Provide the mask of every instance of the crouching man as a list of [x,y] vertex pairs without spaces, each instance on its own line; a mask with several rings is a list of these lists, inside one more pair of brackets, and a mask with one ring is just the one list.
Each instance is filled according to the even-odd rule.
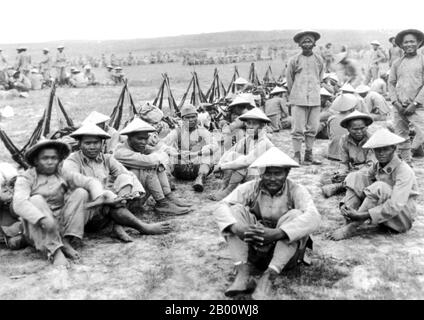
[[284,270],[294,267],[298,261],[302,261],[307,243],[311,243],[309,235],[318,229],[321,218],[314,204],[311,196],[304,187],[287,178],[291,168],[300,165],[274,146],[256,160],[251,166],[259,169],[261,174],[260,178],[243,184],[238,187],[229,195],[221,201],[214,214],[220,230],[228,243],[231,254],[237,268],[238,274],[233,284],[226,290],[225,295],[230,296],[251,291],[249,277],[253,266],[265,271],[260,279],[252,296],[255,299],[269,299],[271,291],[271,281]]
[[113,231],[116,237],[125,242],[132,242],[131,237],[125,232],[121,226],[131,227],[143,234],[162,234],[170,231],[170,226],[168,222],[149,224],[143,222],[135,217],[131,211],[126,208],[132,205],[141,196],[145,193],[144,189],[134,174],[131,173],[111,155],[102,152],[103,140],[110,139],[110,135],[101,129],[95,124],[91,123],[87,123],[70,135],[79,141],[79,151],[74,152],[63,162],[63,170],[67,172],[73,172],[82,174],[85,176],[91,177],[99,181],[105,189],[109,190],[123,199],[127,199],[126,204],[106,205],[101,204],[88,210],[84,217],[76,221],[69,234],[64,234],[65,237],[76,238],[81,240],[83,237],[86,218],[90,216],[100,215],[104,215],[111,219],[114,223]]
[[171,167],[173,175],[178,179],[189,180],[194,180],[193,189],[198,192],[202,192],[204,188],[205,178],[212,172],[213,166],[213,156],[218,150],[218,145],[213,143],[211,133],[206,129],[198,124],[198,114],[196,108],[191,105],[187,105],[181,108],[182,126],[175,129],[163,140],[169,147],[169,153],[171,157]]
[[399,233],[408,231],[411,227],[417,212],[416,199],[419,193],[415,173],[407,163],[399,159],[396,153],[396,145],[403,143],[404,139],[392,133],[386,129],[380,129],[374,133],[363,147],[373,149],[377,162],[367,170],[362,170],[349,174],[345,181],[347,192],[340,205],[341,214],[347,219],[347,225],[335,231],[330,237],[334,240],[339,240],[351,237],[365,231],[370,231],[376,226],[380,226],[384,229]]
[[69,155],[70,151],[68,145],[62,142],[51,140],[44,140],[31,147],[25,154],[26,160],[31,167],[18,177],[16,181],[12,205],[15,213],[23,219],[24,227],[24,234],[28,242],[38,250],[45,252],[54,265],[68,266],[69,262],[66,258],[75,258],[75,250],[66,242],[62,242],[61,231],[66,234],[67,225],[77,216],[85,216],[85,205],[88,199],[88,192],[93,200],[100,202],[107,201],[108,195],[98,180],[78,174],[64,171],[59,165],[63,159]]
[[187,214],[190,210],[187,208],[191,205],[175,197],[171,190],[164,164],[162,163],[160,154],[153,152],[149,154],[146,148],[149,137],[149,133],[156,131],[155,128],[139,118],[134,118],[121,132],[122,135],[127,135],[128,139],[123,143],[119,144],[115,150],[114,157],[128,169],[136,175],[146,191],[145,200],[151,195],[156,202],[155,211],[162,214],[171,214],[178,215]]

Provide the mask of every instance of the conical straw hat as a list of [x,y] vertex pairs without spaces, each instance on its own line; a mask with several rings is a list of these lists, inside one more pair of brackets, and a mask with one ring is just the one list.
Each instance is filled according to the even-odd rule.
[[107,139],[111,138],[111,136],[95,124],[93,123],[88,122],[88,123],[83,124],[79,129],[70,134],[71,137],[76,138],[80,138],[83,136],[94,136],[99,137],[103,139]]
[[405,141],[405,139],[391,132],[387,129],[385,128],[381,128],[372,135],[369,139],[363,146],[363,148],[373,149],[378,148],[394,145],[396,145]]
[[296,161],[292,159],[285,153],[276,147],[273,147],[268,150],[250,165],[251,168],[255,168],[278,167],[299,167],[299,165]]
[[263,111],[258,108],[253,108],[239,117],[240,120],[245,121],[251,119],[258,120],[270,123],[271,121],[264,113]]
[[134,118],[125,128],[121,130],[120,134],[125,135],[126,135],[138,132],[155,132],[156,130],[154,127],[139,118]]
[[336,98],[333,102],[330,108],[335,111],[342,112],[350,110],[354,108],[358,102],[358,98],[355,95],[347,93],[346,94],[342,94],[337,97]]
[[82,123],[83,125],[87,123],[99,124],[107,121],[110,120],[110,117],[101,113],[97,112],[98,111],[93,111],[84,119]]
[[341,119],[340,126],[347,128],[348,123],[352,120],[362,119],[365,123],[367,127],[368,126],[373,123],[373,121],[372,117],[368,115],[355,110],[355,111],[351,113],[342,120]]

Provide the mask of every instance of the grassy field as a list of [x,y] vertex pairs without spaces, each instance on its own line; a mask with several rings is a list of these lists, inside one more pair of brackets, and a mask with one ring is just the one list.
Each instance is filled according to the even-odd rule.
[[[225,299],[223,292],[234,278],[232,263],[224,241],[220,236],[212,215],[216,203],[207,199],[207,195],[218,188],[219,180],[209,177],[203,195],[194,194],[190,183],[182,182],[177,184],[177,196],[191,200],[194,204],[194,211],[188,215],[171,219],[175,229],[172,233],[162,236],[140,236],[132,232],[135,242],[124,244],[111,238],[107,231],[100,234],[89,234],[85,240],[81,262],[73,265],[69,271],[55,269],[30,247],[17,252],[0,248],[0,299]],[[291,175],[294,180],[305,185],[313,196],[322,217],[321,229],[313,235],[314,247],[311,267],[303,266],[279,277],[275,283],[276,294],[274,299],[424,299],[424,219],[420,214],[411,229],[407,234],[395,235],[382,234],[364,236],[338,242],[326,240],[325,234],[343,224],[343,219],[337,210],[338,196],[327,200],[321,194],[319,182],[320,173],[337,169],[337,163],[323,158],[328,142],[320,139],[317,143],[317,153],[325,163],[321,166],[301,167],[292,171]],[[168,72],[176,99],[182,96],[190,79],[191,68],[176,64],[142,66],[124,70],[130,79],[130,90],[137,104],[154,98],[161,81],[160,72]],[[47,103],[49,90],[30,92],[28,99],[0,100],[0,109],[9,104],[16,112],[14,118],[2,119],[0,125],[20,147],[28,138]],[[79,122],[93,110],[109,114],[116,103],[121,87],[100,87],[81,89],[58,88],[57,92],[72,118]],[[272,136],[273,142],[288,154],[292,154],[290,136],[288,130]],[[214,66],[196,66],[202,88],[205,92],[212,79]],[[232,65],[218,66],[224,85],[228,85],[233,72]],[[414,160],[414,170],[420,182],[424,181],[424,160]],[[166,219],[147,210],[146,214],[138,213],[139,218],[149,221],[156,221]],[[0,161],[11,161],[7,150],[0,144]],[[238,64],[240,75],[247,77],[249,64]],[[271,66],[277,77],[282,67],[281,61],[274,61]],[[259,75],[263,75],[269,63],[257,63]],[[418,199],[418,212],[423,213],[423,196]],[[97,70],[100,79],[103,71]]]

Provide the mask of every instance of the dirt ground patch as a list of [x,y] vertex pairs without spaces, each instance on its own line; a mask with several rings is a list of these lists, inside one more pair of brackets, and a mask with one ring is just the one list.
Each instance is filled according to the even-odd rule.
[[[223,293],[234,277],[232,263],[224,241],[220,236],[212,215],[216,203],[207,199],[207,195],[217,188],[219,181],[212,176],[208,179],[204,194],[194,194],[189,182],[178,182],[176,192],[179,197],[188,199],[194,203],[194,211],[188,215],[171,219],[175,227],[174,232],[163,236],[141,236],[132,231],[135,242],[126,245],[111,238],[107,231],[99,234],[89,234],[84,242],[81,263],[72,265],[70,271],[56,270],[39,254],[30,248],[18,251],[10,251],[0,247],[0,299],[225,299]],[[311,266],[302,266],[279,277],[275,283],[276,294],[274,299],[424,299],[424,241],[423,196],[418,199],[418,217],[410,231],[400,235],[379,234],[360,237],[334,243],[326,239],[325,234],[342,224],[343,220],[337,210],[338,196],[327,200],[321,194],[319,180],[321,173],[335,170],[339,164],[323,158],[327,147],[327,140],[317,140],[317,153],[325,163],[321,166],[302,167],[292,171],[291,178],[308,187],[322,216],[321,229],[313,235],[314,243]],[[0,108],[11,104],[17,114],[12,119],[3,119],[0,125],[20,147],[28,138],[47,103],[48,90],[30,92],[30,98],[0,101]],[[110,114],[121,89],[117,87],[99,87],[101,88],[78,89],[59,88],[57,92],[72,117],[79,122],[93,110]],[[142,87],[130,87],[136,102],[151,99],[156,93],[160,79]],[[291,144],[289,132],[285,131],[274,135],[272,139],[277,146],[291,155]],[[424,160],[419,159],[413,163],[420,184],[424,179]],[[191,76],[186,69],[187,76],[175,85],[176,96],[181,96]],[[213,66],[198,71],[200,78],[207,82],[212,79]],[[148,211],[136,215],[147,221],[165,220]],[[7,150],[0,143],[0,161],[11,161]],[[239,67],[242,74],[247,74],[248,65]],[[231,70],[231,66],[224,66],[219,69]],[[160,75],[161,70],[148,70]],[[137,69],[129,72],[141,72]]]

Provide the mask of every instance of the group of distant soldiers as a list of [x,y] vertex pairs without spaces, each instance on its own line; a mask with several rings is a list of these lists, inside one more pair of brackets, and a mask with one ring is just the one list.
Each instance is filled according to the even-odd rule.
[[28,48],[20,45],[17,49],[16,61],[10,65],[0,50],[0,90],[16,90],[19,92],[27,92],[31,90],[37,90],[51,86],[54,81],[60,86],[68,86],[78,88],[102,84],[107,85],[113,85],[122,84],[126,78],[122,71],[122,67],[109,65],[106,66],[107,74],[107,78],[105,82],[98,82],[90,64],[84,65],[82,71],[74,66],[70,66],[69,60],[64,51],[64,46],[58,46],[55,58],[51,57],[49,48],[42,49],[43,54],[40,62],[35,63],[28,52]]
[[[388,92],[373,90],[364,83],[357,85],[355,77],[339,58],[337,65],[342,65],[342,81],[334,72],[326,72],[326,63],[314,49],[321,35],[314,31],[301,31],[292,38],[301,50],[288,60],[285,79],[268,93],[257,94],[257,88],[241,77],[235,80],[234,92],[229,93],[223,103],[184,104],[178,112],[177,117],[166,120],[162,110],[151,103],[144,104],[139,112],[118,131],[108,125],[111,118],[94,110],[76,131],[58,140],[41,140],[24,153],[30,168],[19,174],[8,164],[1,168],[1,225],[2,237],[8,248],[17,249],[30,245],[47,254],[55,265],[68,266],[70,260],[78,260],[85,233],[110,227],[113,235],[125,242],[133,241],[124,228],[132,228],[143,234],[164,234],[174,229],[168,220],[171,216],[189,214],[192,210],[190,200],[177,198],[174,191],[179,181],[190,180],[195,193],[203,192],[212,173],[222,181],[219,190],[212,190],[207,199],[219,202],[211,209],[220,233],[227,242],[237,275],[224,294],[229,297],[251,293],[254,299],[268,299],[272,297],[272,281],[281,273],[302,263],[310,264],[307,252],[312,246],[311,234],[318,230],[323,212],[319,212],[307,187],[289,176],[291,170],[300,166],[322,165],[316,154],[315,142],[317,138],[329,140],[327,157],[340,165],[335,172],[322,173],[321,181],[325,197],[344,192],[338,208],[346,223],[328,234],[328,239],[341,240],[378,230],[389,233],[403,233],[411,229],[417,212],[418,185],[414,170],[411,149],[422,147],[424,140],[424,56],[416,53],[424,43],[424,33],[413,28],[398,33],[393,41],[403,50],[402,56],[392,61],[387,84]],[[148,208],[147,198],[153,198],[154,210],[165,222],[145,223],[135,214]],[[277,148],[273,141],[278,131],[291,128],[292,147],[285,145]],[[378,73],[370,69],[371,80],[377,81]],[[256,284],[252,277],[255,273],[261,275]]]

